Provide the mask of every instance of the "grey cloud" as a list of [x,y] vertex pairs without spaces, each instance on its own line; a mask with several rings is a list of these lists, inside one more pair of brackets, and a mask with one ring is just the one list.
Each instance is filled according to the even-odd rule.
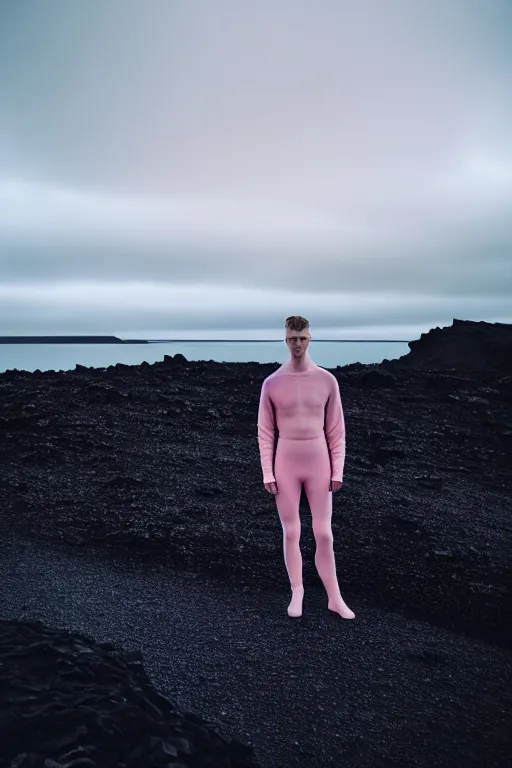
[[511,14],[508,0],[429,2],[406,0],[312,3],[289,0],[242,3],[233,0],[173,2],[166,0],[73,3],[49,0],[42,4],[3,4],[0,19],[0,84],[3,134],[7,136],[8,169],[37,179],[54,177],[60,184],[107,188],[237,194],[304,183],[354,177],[363,169],[396,174],[445,161],[462,146],[506,137],[504,120],[509,111],[510,50],[504,25]]
[[73,247],[54,247],[48,255],[40,250],[10,249],[10,259],[3,262],[9,271],[9,278],[3,280],[3,284],[34,281],[51,284],[56,281],[92,279],[109,281],[167,282],[172,285],[209,284],[213,292],[220,288],[241,285],[295,291],[299,293],[337,291],[341,293],[363,291],[370,294],[391,289],[419,297],[433,293],[447,298],[461,296],[509,297],[512,280],[512,264],[508,245],[482,256],[483,249],[475,249],[474,258],[470,260],[471,248],[468,244],[462,253],[448,248],[438,252],[432,249],[420,258],[414,253],[398,256],[394,253],[362,255],[358,253],[327,258],[314,252],[299,257],[290,253],[287,259],[282,252],[272,254],[216,252],[207,248],[194,252],[189,249],[176,252],[165,250],[145,252],[143,248],[134,249],[127,246],[118,249],[97,247],[93,252],[80,244]]
[[448,305],[443,295],[407,295],[398,290],[375,293],[333,291],[329,293],[302,292],[276,289],[270,286],[258,288],[202,285],[172,286],[165,284],[109,283],[90,283],[0,286],[0,327],[5,328],[10,325],[9,333],[32,333],[36,327],[38,333],[86,332],[131,334],[135,330],[154,338],[164,332],[171,336],[177,331],[189,331],[204,336],[200,331],[215,329],[228,332],[259,330],[269,337],[282,327],[285,316],[292,314],[301,314],[309,318],[314,329],[321,329],[329,335],[329,330],[369,332],[372,337],[415,338],[426,328],[450,324],[453,316],[468,319],[478,319],[483,316],[490,320],[506,322],[512,319],[509,297],[467,296],[451,297]]
[[[508,317],[512,256],[512,77],[512,6],[508,0],[441,0],[337,1],[265,0],[255,3],[224,0],[90,0],[83,2],[48,1],[0,4],[0,289],[0,333],[15,322],[26,331],[62,323],[64,333],[74,321],[89,330],[105,325],[150,328],[210,323],[238,327],[263,309],[259,298],[225,309],[237,286],[280,291],[283,302],[307,302],[309,294],[339,294],[339,307],[351,293],[366,297],[343,318],[344,326],[451,322],[452,316],[481,312],[472,319]],[[29,293],[7,293],[10,287],[37,282],[58,294],[60,281],[139,282],[146,306],[105,306],[92,320],[91,309],[40,303]],[[144,282],[173,285],[209,284],[220,300],[204,314],[194,304],[170,315],[155,308]],[[334,306],[323,316],[323,299],[310,306],[329,327],[338,322]],[[393,293],[389,305],[375,300]],[[281,318],[277,308],[268,317]]]

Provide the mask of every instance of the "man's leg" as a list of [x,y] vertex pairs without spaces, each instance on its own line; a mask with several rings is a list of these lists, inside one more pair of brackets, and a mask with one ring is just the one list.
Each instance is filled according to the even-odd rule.
[[341,595],[337,579],[331,522],[332,518],[332,494],[329,490],[330,476],[330,464],[327,451],[325,454],[328,464],[327,468],[325,464],[324,451],[319,451],[312,459],[308,476],[304,483],[306,494],[311,508],[313,531],[316,543],[315,564],[328,596],[328,608],[347,619],[353,619],[355,615],[345,603]]
[[291,456],[286,457],[285,448],[281,448],[276,455],[275,468],[275,474],[278,493],[276,495],[276,504],[283,531],[283,545],[284,559],[289,578],[292,591],[292,599],[288,608],[288,614],[293,617],[298,617],[302,615],[302,604],[304,591],[302,577],[302,558],[300,548],[301,525],[299,511],[300,498],[302,483],[299,479]]

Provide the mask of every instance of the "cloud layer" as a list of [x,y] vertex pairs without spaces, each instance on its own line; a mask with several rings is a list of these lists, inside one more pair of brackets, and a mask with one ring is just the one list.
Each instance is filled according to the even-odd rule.
[[245,2],[98,0],[79,5],[49,0],[43,5],[3,4],[0,13],[0,333],[199,329],[280,329],[285,314],[306,314],[319,327],[369,330],[404,328],[399,338],[458,317],[512,322],[512,142],[508,130],[512,120],[512,57],[506,31],[512,23],[512,9],[507,0],[432,2],[396,0],[388,2]]

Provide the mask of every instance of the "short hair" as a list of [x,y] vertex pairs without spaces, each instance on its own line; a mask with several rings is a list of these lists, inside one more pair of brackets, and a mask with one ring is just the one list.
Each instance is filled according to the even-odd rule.
[[307,319],[301,316],[291,316],[286,318],[285,325],[286,330],[292,330],[298,332],[305,330],[305,329],[309,331],[309,323]]

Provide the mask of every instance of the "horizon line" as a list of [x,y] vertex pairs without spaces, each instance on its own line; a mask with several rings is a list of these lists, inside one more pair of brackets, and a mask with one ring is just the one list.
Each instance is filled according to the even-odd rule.
[[[48,336],[44,335],[34,336],[0,336],[0,344],[9,344],[13,343],[24,344],[50,344],[54,342],[71,344],[75,343],[102,344],[144,344],[167,343],[283,343],[286,339],[176,339],[124,339],[114,336],[96,336],[92,334],[88,335],[75,335]],[[409,340],[391,339],[318,339],[312,338],[311,342],[332,343],[409,343]]]
[[[260,343],[280,343],[286,340],[284,339],[200,339],[165,339],[163,340],[157,339],[155,340],[145,340],[149,343],[172,343],[187,342],[185,343],[198,342],[202,343],[211,342],[232,342],[249,343],[253,342]],[[333,342],[383,342],[408,343],[409,340],[385,339],[318,339],[312,338],[311,341],[328,343]]]

